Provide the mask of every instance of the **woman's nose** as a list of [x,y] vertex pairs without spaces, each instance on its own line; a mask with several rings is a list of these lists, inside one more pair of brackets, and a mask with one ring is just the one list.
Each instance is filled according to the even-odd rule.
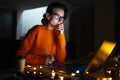
[[62,19],[60,22],[59,20],[59,24],[62,24],[63,23]]

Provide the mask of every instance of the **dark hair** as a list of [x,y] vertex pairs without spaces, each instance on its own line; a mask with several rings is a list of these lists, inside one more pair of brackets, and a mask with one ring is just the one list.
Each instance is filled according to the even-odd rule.
[[[59,8],[64,10],[65,16],[64,14],[64,19],[68,18],[67,17],[67,11],[68,13],[67,8],[64,4],[56,2],[55,2],[50,4],[49,4],[47,9],[46,12],[50,14],[54,13],[53,12],[54,7],[55,8]],[[43,18],[41,21],[44,25],[48,23],[48,19],[46,17],[46,13],[45,15],[44,13]]]

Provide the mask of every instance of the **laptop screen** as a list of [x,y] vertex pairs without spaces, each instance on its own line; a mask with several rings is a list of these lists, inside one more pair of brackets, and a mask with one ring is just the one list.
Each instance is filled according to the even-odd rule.
[[94,71],[100,67],[100,65],[102,65],[107,59],[113,50],[116,44],[116,42],[108,41],[103,41],[103,42],[100,47],[91,61],[85,70],[85,74],[88,74]]

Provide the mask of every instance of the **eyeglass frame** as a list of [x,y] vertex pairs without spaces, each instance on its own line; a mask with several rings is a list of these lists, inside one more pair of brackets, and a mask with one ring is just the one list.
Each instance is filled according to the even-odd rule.
[[57,14],[52,14],[55,19],[59,21],[64,21],[65,19],[65,18]]

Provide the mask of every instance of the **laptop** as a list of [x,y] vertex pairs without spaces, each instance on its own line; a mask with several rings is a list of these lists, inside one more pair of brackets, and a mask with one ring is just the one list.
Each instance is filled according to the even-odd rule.
[[100,47],[91,61],[88,65],[87,68],[86,68],[84,73],[87,74],[91,74],[93,72],[97,71],[97,69],[99,69],[101,65],[105,62],[113,50],[116,44],[116,42],[108,41],[104,40],[106,41],[103,41]]

